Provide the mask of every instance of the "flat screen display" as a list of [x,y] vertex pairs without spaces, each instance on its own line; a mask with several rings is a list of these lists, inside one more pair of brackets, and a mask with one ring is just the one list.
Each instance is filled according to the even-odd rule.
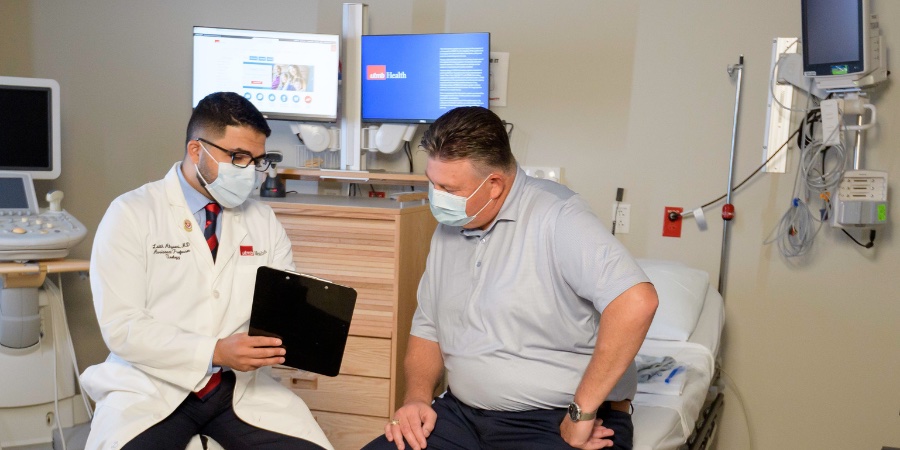
[[29,209],[28,199],[25,186],[22,178],[12,177],[13,178],[0,177],[0,209]]
[[208,94],[216,92],[235,92],[250,100],[268,119],[327,121],[335,121],[337,115],[340,48],[340,37],[336,35],[193,27],[193,107]]
[[461,106],[477,106],[488,107],[490,38],[489,33],[462,33],[456,34],[364,35],[361,42],[362,76],[361,109],[363,122],[431,123],[450,109]]
[[52,105],[51,89],[47,87],[11,86],[0,83],[0,170],[32,171],[49,170],[53,168],[53,156],[52,137],[53,129],[51,109]]
[[841,75],[862,72],[864,68],[863,0],[802,0],[802,29],[804,72],[815,72],[815,75]]

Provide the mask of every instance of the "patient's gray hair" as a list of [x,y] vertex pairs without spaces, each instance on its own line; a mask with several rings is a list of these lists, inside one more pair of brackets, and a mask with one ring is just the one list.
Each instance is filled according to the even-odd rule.
[[473,106],[455,108],[442,115],[425,131],[420,145],[427,153],[429,157],[445,161],[469,160],[480,174],[485,176],[490,172],[498,170],[508,174],[516,171],[516,162],[509,143],[509,136],[501,119],[494,113],[486,108]]

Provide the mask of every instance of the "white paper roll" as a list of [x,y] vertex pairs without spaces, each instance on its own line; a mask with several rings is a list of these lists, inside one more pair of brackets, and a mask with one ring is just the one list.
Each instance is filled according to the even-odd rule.
[[698,208],[693,211],[693,215],[700,231],[707,231],[707,224],[702,208]]

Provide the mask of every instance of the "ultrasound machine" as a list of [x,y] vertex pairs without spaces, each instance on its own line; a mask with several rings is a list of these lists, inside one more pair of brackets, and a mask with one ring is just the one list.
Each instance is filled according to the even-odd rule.
[[[47,207],[41,207],[35,192],[33,179],[48,180],[57,178],[60,173],[60,115],[59,84],[50,79],[0,77],[0,267],[5,268],[0,273],[0,371],[3,375],[0,384],[0,450],[47,445],[53,440],[54,430],[71,427],[90,414],[90,405],[76,389],[77,375],[74,352],[66,321],[60,288],[45,275],[47,265],[66,257],[70,249],[85,237],[87,230],[77,219],[62,209],[63,192],[52,191],[46,195]],[[30,277],[19,274],[33,272],[40,266],[39,277]]]

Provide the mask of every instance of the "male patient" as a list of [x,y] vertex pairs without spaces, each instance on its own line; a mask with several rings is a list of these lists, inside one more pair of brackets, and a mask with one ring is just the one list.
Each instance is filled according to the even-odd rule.
[[265,119],[249,101],[235,93],[214,93],[199,101],[188,123],[183,161],[175,163],[164,178],[122,195],[112,203],[98,227],[91,258],[91,282],[95,309],[104,340],[111,352],[106,361],[87,369],[81,377],[86,391],[98,404],[88,442],[88,449],[159,449],[184,450],[193,436],[201,434],[212,438],[227,449],[328,449],[332,448],[303,401],[259,369],[284,362],[279,339],[247,335],[257,267],[265,265],[281,269],[293,269],[291,242],[270,208],[249,198],[259,172],[269,166],[264,144],[271,131]]
[[[607,231],[582,198],[560,184],[527,176],[516,164],[503,123],[492,111],[478,107],[461,107],[445,113],[425,133],[421,144],[428,154],[427,170],[431,211],[440,223],[433,236],[425,272],[419,284],[418,301],[405,361],[407,385],[404,403],[385,427],[385,433],[364,449],[504,449],[633,448],[630,402],[636,392],[636,373],[633,361],[657,309],[656,291],[623,246]],[[446,370],[449,390],[432,403],[433,393]]]

